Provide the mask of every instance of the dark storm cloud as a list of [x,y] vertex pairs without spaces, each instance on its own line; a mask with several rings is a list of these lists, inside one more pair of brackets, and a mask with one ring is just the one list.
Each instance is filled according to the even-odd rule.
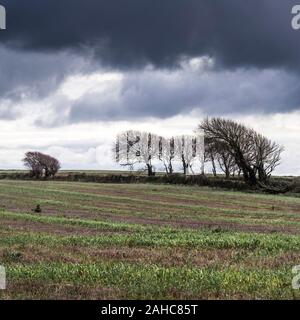
[[[45,0],[0,0],[7,10],[7,30],[0,33],[0,119],[13,120],[26,113],[19,102],[24,100],[42,103],[47,102],[45,115],[34,120],[37,126],[56,126],[64,124],[105,120],[122,120],[139,119],[147,117],[166,118],[196,110],[209,115],[222,115],[231,113],[287,112],[299,109],[300,103],[300,32],[291,29],[291,8],[298,0],[253,0],[249,1],[233,0]],[[124,77],[118,92],[113,90],[102,93],[89,92],[75,101],[71,101],[56,91],[60,84],[69,76],[80,73],[87,75],[93,72],[102,72],[120,69]],[[182,62],[198,56],[211,56],[215,64],[211,69],[189,70]],[[154,72],[144,67],[150,64],[155,65]]]
[[41,98],[47,96],[51,92],[56,89],[66,76],[73,72],[87,71],[90,70],[90,64],[81,57],[72,55],[65,52],[60,53],[55,55],[14,51],[6,48],[0,45],[0,99],[5,99],[14,101],[26,98]]
[[87,73],[95,69],[95,64],[86,59],[82,56],[72,54],[66,51],[55,54],[32,52],[24,52],[16,51],[0,45],[0,120],[14,120],[26,114],[26,108],[21,106],[23,102],[33,101],[43,105],[43,100],[52,95],[59,87],[62,82],[69,76],[75,73]]
[[238,67],[242,66],[299,68],[300,41],[300,32],[291,30],[291,7],[298,1],[288,0],[253,0],[249,1],[233,0],[87,0],[25,0],[1,0],[7,9],[8,29],[0,35],[0,41],[12,46],[30,50],[54,51],[65,49],[79,50],[87,46],[93,49],[96,58],[114,67],[135,67],[150,63],[160,67],[174,66],[182,56],[190,57],[204,55],[213,55],[223,67]]

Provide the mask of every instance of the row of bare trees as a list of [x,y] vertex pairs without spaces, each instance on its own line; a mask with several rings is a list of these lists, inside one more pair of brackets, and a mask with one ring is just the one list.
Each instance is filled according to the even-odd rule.
[[154,175],[153,161],[158,159],[162,163],[167,174],[172,174],[174,171],[174,162],[181,162],[184,174],[194,173],[193,167],[196,162],[204,164],[204,139],[203,135],[191,136],[184,135],[182,136],[167,138],[153,134],[154,133],[135,131],[127,131],[117,135],[116,143],[114,147],[117,162],[122,166],[127,166],[132,168],[137,164],[143,164],[147,167],[148,176]]
[[236,174],[242,174],[245,180],[248,184],[253,186],[259,184],[267,184],[275,168],[280,164],[283,147],[260,134],[254,130],[236,122],[221,118],[207,118],[199,125],[198,130],[204,131],[205,135],[206,151],[206,160],[211,161],[214,173],[216,173],[216,162],[227,177]]
[[153,175],[153,160],[161,160],[167,174],[172,174],[174,171],[173,161],[180,162],[184,174],[194,174],[194,165],[198,162],[201,168],[201,173],[204,173],[204,162],[210,162],[215,176],[219,170],[223,172],[228,179],[231,176],[243,176],[245,181],[250,185],[267,184],[275,168],[280,164],[283,147],[260,134],[254,130],[231,120],[220,118],[207,118],[197,127],[195,136],[180,136],[167,139],[148,132],[131,131],[127,131],[117,135],[116,143],[114,148],[117,162],[124,166],[129,166],[133,168],[135,164],[145,163],[149,176]]
[[[163,166],[167,175],[175,172],[175,163],[180,164],[184,175],[195,174],[195,167],[200,168],[200,173],[204,174],[204,162],[210,162],[215,176],[220,169],[228,177],[242,174],[246,183],[252,186],[268,184],[271,174],[280,163],[283,147],[260,134],[254,130],[231,120],[220,118],[207,118],[196,128],[194,136],[185,135],[167,138],[148,132],[128,131],[118,134],[114,148],[115,160],[122,166],[128,166],[132,169],[137,164],[145,164],[149,177],[155,174],[153,161],[160,162]],[[60,162],[51,156],[38,152],[27,152],[23,161],[24,165],[29,168],[33,177],[42,178],[54,177],[60,168]]]
[[55,175],[59,170],[61,166],[59,161],[56,159],[48,155],[38,152],[27,152],[24,159],[23,160],[24,165],[30,170],[32,177],[39,178],[45,177],[46,178],[54,177]]

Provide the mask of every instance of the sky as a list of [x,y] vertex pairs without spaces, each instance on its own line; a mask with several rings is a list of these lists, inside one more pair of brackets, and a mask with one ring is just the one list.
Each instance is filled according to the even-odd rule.
[[63,169],[115,169],[119,166],[113,162],[112,145],[117,133],[126,129],[147,130],[166,136],[192,134],[201,120],[208,116],[220,116],[242,122],[281,144],[285,147],[282,163],[275,173],[300,176],[300,30],[293,30],[291,26],[293,4],[300,4],[300,0],[253,0],[249,1],[231,0],[32,0],[0,0],[0,4],[6,8],[7,20],[7,30],[0,30],[0,169],[22,169],[22,159],[26,151],[36,150],[53,155],[61,161]]

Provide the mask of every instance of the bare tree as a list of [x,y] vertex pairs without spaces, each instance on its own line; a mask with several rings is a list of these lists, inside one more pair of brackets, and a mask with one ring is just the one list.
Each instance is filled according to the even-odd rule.
[[156,157],[158,152],[159,144],[159,137],[151,133],[146,132],[132,131],[127,131],[122,133],[117,136],[117,140],[115,148],[116,154],[116,161],[122,166],[130,166],[132,169],[135,164],[144,163],[146,166],[149,176],[152,176],[154,174],[154,170],[152,162]]
[[175,154],[177,161],[181,161],[184,174],[186,175],[190,173],[194,174],[194,165],[200,161],[201,165],[201,171],[203,171],[204,153],[204,143],[201,135],[195,136],[184,135],[182,136],[175,137]]
[[24,159],[23,160],[24,165],[28,168],[30,169],[31,173],[32,176],[37,178],[46,177],[46,178],[50,177],[54,177],[59,170],[61,166],[59,161],[56,159],[48,155],[38,152],[27,152]]
[[185,174],[188,174],[190,170],[194,175],[194,166],[200,162],[201,166],[201,172],[204,173],[204,135],[200,134],[196,136],[183,136],[167,138],[147,132],[133,131],[127,131],[117,135],[116,141],[113,147],[116,162],[123,166],[127,166],[132,169],[136,164],[145,163],[149,176],[154,175],[154,170],[153,161],[161,161],[163,164],[167,174],[172,174],[174,171],[173,162],[180,161],[183,165],[183,170]]
[[281,161],[281,155],[284,150],[284,148],[276,143],[270,140],[254,131],[252,131],[252,138],[251,142],[255,148],[254,157],[254,168],[256,169],[259,181],[265,183],[269,180],[271,174],[280,163]]
[[38,152],[28,152],[25,154],[25,158],[23,160],[24,165],[31,171],[31,175],[34,177],[38,178],[42,177],[43,173],[43,167],[39,160],[40,157]]
[[42,163],[44,168],[45,176],[48,177],[54,177],[57,173],[61,167],[60,162],[56,159],[55,158],[48,155],[43,155],[42,159]]
[[173,161],[175,157],[175,141],[173,137],[169,139],[167,139],[163,137],[159,137],[159,153],[158,157],[160,161],[162,161],[167,175],[168,174],[173,174]]
[[230,120],[226,120],[221,118],[214,118],[210,119],[206,118],[199,127],[202,130],[204,130],[206,137],[215,141],[219,141],[227,144],[229,152],[231,153],[234,158],[236,163],[242,170],[245,181],[251,185],[256,185],[257,182],[255,170],[252,165],[250,156],[251,154],[251,147],[249,143],[250,136],[249,131],[246,127],[235,122]]
[[184,175],[186,175],[188,174],[189,166],[188,159],[190,159],[192,150],[191,149],[189,145],[189,141],[187,141],[187,137],[185,136],[178,136],[174,138],[175,140],[175,151],[176,159],[182,163],[182,167]]
[[226,143],[219,141],[215,141],[214,144],[216,154],[216,158],[220,169],[225,174],[226,178],[229,178],[231,174],[232,175],[233,175],[237,168],[236,164],[235,159],[230,152]]
[[216,165],[217,159],[217,149],[216,151],[214,140],[209,138],[205,138],[205,154],[204,156],[205,162],[210,162],[212,166],[212,172],[215,178],[217,175],[217,163]]
[[249,185],[256,185],[258,181],[266,182],[275,168],[280,162],[280,157],[283,150],[282,147],[243,125],[240,124],[233,121],[220,118],[207,119],[200,124],[199,129],[204,131],[207,138],[215,142],[221,143],[225,145],[228,152],[232,157],[239,168],[242,172],[245,180]]

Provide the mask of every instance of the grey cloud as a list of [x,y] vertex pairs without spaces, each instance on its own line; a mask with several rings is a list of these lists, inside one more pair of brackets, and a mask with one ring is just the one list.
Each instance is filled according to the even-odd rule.
[[230,72],[218,71],[193,72],[189,70],[172,72],[168,74],[156,71],[135,73],[131,72],[125,75],[119,93],[112,92],[87,94],[71,105],[69,116],[64,120],[70,123],[99,121],[128,120],[135,120],[149,117],[166,118],[181,114],[188,113],[195,110],[210,115],[274,113],[283,111],[287,112],[299,109],[300,93],[300,85],[296,77],[281,70],[268,70],[262,71],[254,70],[238,70]]
[[18,109],[14,107],[15,106],[11,104],[11,101],[4,99],[5,100],[0,100],[0,119],[3,120],[13,120],[17,118],[19,113],[18,114]]
[[223,67],[232,68],[243,66],[253,66],[261,68],[282,67],[299,69],[299,59],[300,49],[299,34],[291,29],[291,7],[297,0],[253,0],[245,2],[240,0],[122,0],[42,0],[28,0],[24,1],[14,0],[2,0],[8,11],[8,31],[1,33],[0,41],[10,46],[24,50],[54,52],[67,49],[78,51],[88,47],[103,64],[123,68],[139,67],[149,63],[159,67],[174,67],[183,56],[192,57],[211,54]]
[[62,52],[55,54],[32,52],[21,52],[12,50],[7,48],[2,45],[0,48],[0,99],[15,100],[33,98],[43,98],[56,89],[61,82],[68,76],[73,73],[85,72],[92,71],[91,62],[83,57],[67,52]]
[[[204,113],[213,114],[264,112],[268,113],[283,112],[299,109],[300,98],[299,81],[300,32],[291,29],[291,6],[298,1],[290,0],[253,0],[246,3],[239,0],[122,0],[85,0],[30,0],[24,1],[0,0],[7,7],[8,29],[0,34],[0,118],[10,120],[20,117],[22,109],[15,106],[20,99],[42,103],[51,101],[51,111],[36,119],[35,124],[39,126],[57,126],[69,123],[109,120],[140,119],[150,117],[165,118],[199,109]],[[78,73],[87,74],[102,69],[122,69],[124,80],[119,92],[88,93],[75,102],[67,101],[65,97],[55,97],[55,91],[67,76]],[[213,57],[215,62],[214,68],[201,73],[193,72],[182,67],[182,60],[205,55]],[[149,64],[154,65],[154,72],[144,71]],[[172,77],[178,77],[173,82]]]
[[45,99],[53,94],[67,77],[73,74],[83,73],[87,73],[94,69],[98,65],[83,57],[76,55],[66,51],[55,54],[32,52],[19,52],[0,45],[0,119],[5,120],[13,120],[20,117],[27,110],[22,110],[22,102],[31,101],[37,101],[43,105]]

